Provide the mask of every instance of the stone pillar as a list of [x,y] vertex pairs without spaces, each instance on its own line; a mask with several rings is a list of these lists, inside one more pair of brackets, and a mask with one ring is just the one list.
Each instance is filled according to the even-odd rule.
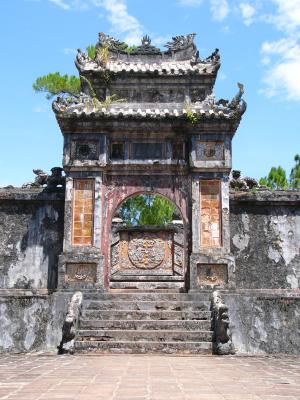
[[227,136],[223,138],[217,135],[205,136],[195,135],[191,141],[191,164],[194,169],[192,177],[192,253],[190,257],[190,291],[196,291],[214,288],[232,288],[235,284],[234,274],[235,270],[235,263],[234,258],[230,253],[229,201],[229,174],[231,166],[231,139]]
[[58,290],[99,289],[104,289],[103,266],[103,258],[101,250],[101,226],[102,212],[101,195],[102,177],[100,173],[92,172],[74,172],[69,174],[66,180],[65,215],[64,243],[63,252],[59,257],[58,272]]

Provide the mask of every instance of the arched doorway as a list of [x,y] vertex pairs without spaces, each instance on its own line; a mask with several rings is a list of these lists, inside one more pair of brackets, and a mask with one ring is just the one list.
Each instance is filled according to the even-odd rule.
[[160,194],[152,193],[138,193],[128,197],[117,206],[112,219],[111,234],[109,278],[111,288],[152,289],[184,288],[186,268],[186,229],[183,218],[179,209],[171,200]]

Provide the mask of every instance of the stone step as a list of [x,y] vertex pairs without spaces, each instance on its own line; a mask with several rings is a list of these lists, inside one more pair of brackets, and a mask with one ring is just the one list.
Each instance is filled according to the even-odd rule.
[[185,330],[189,331],[194,330],[202,330],[209,331],[211,327],[211,321],[207,320],[151,320],[149,321],[137,320],[83,320],[81,319],[79,329],[95,329],[112,330],[112,329],[123,330]]
[[210,301],[113,301],[109,300],[105,301],[89,300],[83,300],[83,309],[90,310],[136,310],[161,311],[165,310],[172,311],[208,311],[210,306]]
[[184,281],[180,281],[178,282],[174,281],[172,282],[168,281],[164,282],[160,281],[156,282],[146,281],[135,281],[131,282],[125,281],[126,282],[120,281],[122,282],[116,281],[110,281],[109,285],[110,289],[130,289],[137,290],[135,289],[142,290],[159,290],[164,289],[168,290],[172,289],[176,289],[179,291],[184,291],[185,285]]
[[133,283],[146,282],[152,282],[159,283],[164,282],[162,283],[169,282],[184,282],[185,278],[181,275],[170,275],[172,274],[166,275],[146,275],[146,273],[140,275],[140,276],[135,273],[131,274],[126,274],[118,275],[116,274],[110,277],[110,283],[115,282]]
[[124,310],[98,310],[83,310],[81,318],[83,319],[108,320],[209,320],[210,322],[211,316],[211,311],[146,311]]
[[169,292],[161,291],[139,292],[141,291],[133,292],[124,291],[118,292],[88,292],[90,291],[84,293],[84,300],[100,300],[98,301],[106,300],[115,300],[140,301],[191,301],[200,300],[209,301],[210,294],[205,292],[197,293],[189,293]]
[[99,341],[86,341],[83,340],[79,341],[75,341],[75,348],[76,352],[86,352],[122,354],[126,353],[137,354],[152,353],[177,354],[212,354],[212,342],[195,342],[191,341],[181,342],[165,341],[167,342],[153,341],[136,342],[130,341],[107,342]]
[[156,341],[160,342],[177,341],[183,342],[188,341],[198,341],[202,342],[211,341],[212,337],[212,332],[208,330],[208,331],[201,330],[196,331],[176,330],[123,330],[125,329],[117,330],[118,329],[110,330],[96,330],[86,329],[88,330],[78,329],[76,341],[84,340],[93,341]]

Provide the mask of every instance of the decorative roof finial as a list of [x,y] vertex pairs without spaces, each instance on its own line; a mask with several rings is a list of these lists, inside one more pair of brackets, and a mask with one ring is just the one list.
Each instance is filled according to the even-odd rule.
[[229,104],[229,108],[239,110],[239,111],[242,115],[245,111],[247,106],[245,101],[242,98],[242,97],[244,93],[244,85],[240,83],[237,83],[239,90],[235,97],[233,98]]
[[146,36],[143,36],[142,41],[141,39],[142,46],[150,46],[151,44],[151,40],[149,36],[148,35],[144,35]]

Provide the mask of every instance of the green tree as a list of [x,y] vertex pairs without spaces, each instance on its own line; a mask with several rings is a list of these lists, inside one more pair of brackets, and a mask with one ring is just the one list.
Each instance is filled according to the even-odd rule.
[[62,95],[66,94],[73,95],[79,95],[81,89],[80,78],[73,75],[62,75],[58,72],[54,73],[51,73],[47,75],[37,78],[33,85],[33,89],[37,92],[47,92],[46,98],[49,99],[57,95]]
[[124,202],[120,209],[120,215],[124,222],[128,225],[164,226],[172,221],[173,215],[175,210],[175,206],[167,199],[161,196],[157,195],[146,195],[142,194],[130,198]]
[[[47,93],[45,98],[50,99],[58,95],[79,95],[81,90],[81,85],[80,78],[76,76],[66,74],[62,75],[58,72],[54,72],[37,78],[33,85],[33,89],[37,92],[43,92]],[[90,45],[86,47],[86,49],[88,55],[91,59],[95,59],[97,55],[97,50],[95,45]],[[123,43],[123,50],[129,54],[133,52],[138,46],[129,46],[127,43]],[[102,52],[106,53],[108,49],[104,47]],[[101,59],[101,53],[100,56]]]
[[285,170],[280,166],[276,167],[272,167],[267,177],[262,178],[259,180],[259,184],[262,185],[266,186],[272,189],[283,189],[288,188],[288,181],[287,179]]
[[88,55],[91,59],[95,59],[96,55],[96,46],[94,45],[90,45],[86,47],[86,50]]
[[296,154],[294,158],[295,163],[296,163],[294,167],[292,169],[290,175],[290,186],[293,188],[300,189],[300,155],[298,154]]

